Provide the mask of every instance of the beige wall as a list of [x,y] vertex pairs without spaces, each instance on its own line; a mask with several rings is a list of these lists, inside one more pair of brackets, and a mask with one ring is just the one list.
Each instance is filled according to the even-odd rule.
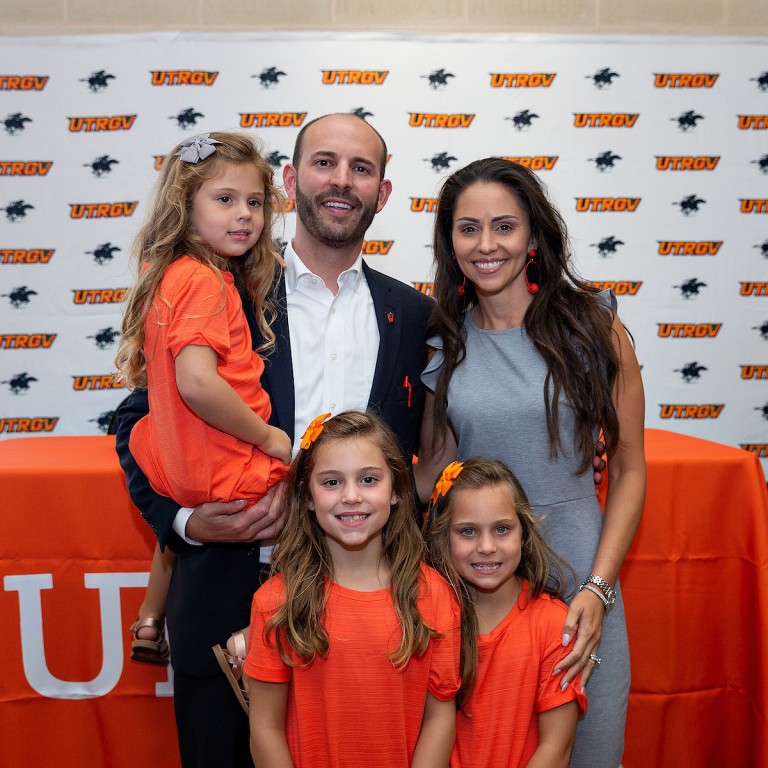
[[0,0],[0,35],[25,35],[135,32],[149,30],[219,31],[294,30],[373,30],[435,32],[564,32],[598,34],[627,33],[750,35],[768,35],[768,0],[271,0],[267,3],[256,0]]

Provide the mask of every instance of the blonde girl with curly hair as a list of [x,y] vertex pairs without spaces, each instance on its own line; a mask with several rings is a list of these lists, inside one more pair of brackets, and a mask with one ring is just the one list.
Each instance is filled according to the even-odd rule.
[[[259,383],[264,363],[253,349],[247,311],[266,342],[260,351],[266,355],[275,340],[269,326],[275,312],[267,297],[279,267],[271,233],[273,221],[281,206],[281,196],[273,181],[272,169],[251,137],[244,134],[219,132],[192,137],[174,148],[165,159],[150,212],[137,237],[134,254],[138,278],[127,299],[116,365],[128,387],[147,387],[151,412],[136,424],[130,439],[130,451],[156,491],[189,509],[209,501],[258,500],[285,475],[292,449],[288,435],[268,424],[272,406]],[[163,634],[165,599],[172,561],[157,550],[154,557],[147,598],[133,627],[133,658],[165,664],[169,653]]]

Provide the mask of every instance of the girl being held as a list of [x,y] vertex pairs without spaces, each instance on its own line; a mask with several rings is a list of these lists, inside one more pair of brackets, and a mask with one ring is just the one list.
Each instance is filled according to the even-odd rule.
[[251,700],[259,704],[250,708],[251,748],[256,768],[363,766],[397,768],[447,766],[454,740],[455,718],[454,698],[459,686],[459,618],[457,602],[442,578],[422,562],[425,546],[415,523],[412,480],[393,433],[381,420],[371,414],[349,411],[323,422],[324,416],[314,420],[302,439],[301,448],[286,477],[284,507],[285,525],[273,554],[274,575],[254,596],[246,666]]
[[473,458],[462,463],[454,462],[445,469],[434,489],[426,523],[430,563],[454,588],[460,600],[462,620],[461,687],[458,696],[457,733],[450,768],[568,767],[578,717],[585,713],[587,701],[578,678],[565,685],[552,672],[567,650],[562,645],[562,628],[567,611],[561,592],[567,566],[544,542],[524,492],[516,477],[502,462]]
[[[155,490],[188,508],[210,501],[258,500],[285,475],[292,450],[287,434],[267,424],[272,409],[267,395],[259,385],[264,362],[253,350],[251,334],[238,290],[247,296],[258,330],[266,341],[263,352],[275,343],[268,323],[274,312],[267,298],[278,264],[271,235],[272,219],[279,207],[280,194],[273,183],[272,170],[249,135],[231,133],[211,133],[187,140],[166,156],[151,212],[136,241],[139,277],[127,300],[116,364],[128,386],[148,388],[150,411],[132,430],[129,449]],[[149,594],[159,594],[152,605],[145,604],[134,628],[134,649],[160,660],[166,650],[161,635],[165,590],[154,590],[151,576]],[[156,554],[152,574],[158,573]]]

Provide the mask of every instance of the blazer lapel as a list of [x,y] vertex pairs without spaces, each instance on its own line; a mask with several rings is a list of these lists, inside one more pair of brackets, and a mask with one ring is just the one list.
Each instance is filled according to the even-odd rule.
[[283,273],[275,284],[272,299],[278,312],[272,326],[275,337],[275,346],[264,359],[265,369],[262,379],[262,384],[269,395],[272,406],[272,417],[269,422],[277,425],[286,432],[293,442],[294,434],[295,393],[289,329],[287,312],[285,281]]
[[377,359],[369,402],[369,407],[383,400],[393,387],[392,379],[403,332],[403,319],[402,304],[398,297],[379,281],[377,272],[373,271],[363,261],[363,270],[372,296],[380,338]]

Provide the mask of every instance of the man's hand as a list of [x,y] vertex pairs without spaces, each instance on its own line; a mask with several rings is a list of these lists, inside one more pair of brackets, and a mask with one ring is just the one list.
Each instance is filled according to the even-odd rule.
[[228,502],[209,502],[197,506],[187,521],[185,533],[189,538],[202,543],[245,543],[263,539],[275,538],[283,526],[283,520],[279,513],[284,487],[280,484],[269,489],[268,494],[246,509],[244,500]]

